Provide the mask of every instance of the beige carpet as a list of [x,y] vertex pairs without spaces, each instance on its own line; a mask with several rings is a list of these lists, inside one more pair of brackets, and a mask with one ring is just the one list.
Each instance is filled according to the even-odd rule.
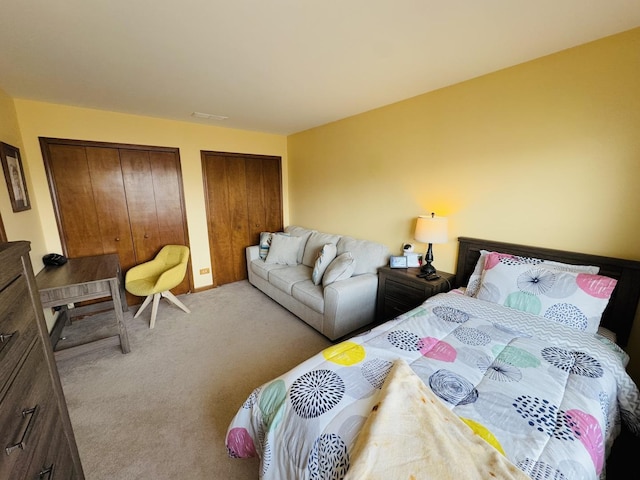
[[[163,300],[160,305],[155,328],[149,329],[150,306],[138,319],[133,319],[134,307],[125,316],[132,351],[124,356],[116,347],[57,362],[87,480],[179,479],[200,480],[253,480],[258,478],[258,460],[228,459],[224,442],[227,426],[238,408],[255,387],[286,371],[331,344],[327,339],[243,280],[201,293],[179,296],[193,313],[187,314]],[[73,328],[92,328],[93,324],[111,322],[108,314],[77,321]]]

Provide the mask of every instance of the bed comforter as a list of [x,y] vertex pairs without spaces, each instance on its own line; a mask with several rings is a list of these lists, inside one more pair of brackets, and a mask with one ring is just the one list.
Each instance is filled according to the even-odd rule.
[[629,358],[617,345],[598,335],[587,334],[537,316],[455,293],[434,296],[419,307],[362,335],[328,348],[284,374],[255,389],[239,409],[227,430],[226,443],[229,455],[235,457],[261,457],[260,479],[343,479],[349,470],[352,451],[361,430],[374,406],[380,401],[384,383],[394,363],[402,359],[445,406],[512,463],[533,479],[604,479],[606,456],[620,429],[621,418],[636,434],[640,433],[640,393],[624,369]]

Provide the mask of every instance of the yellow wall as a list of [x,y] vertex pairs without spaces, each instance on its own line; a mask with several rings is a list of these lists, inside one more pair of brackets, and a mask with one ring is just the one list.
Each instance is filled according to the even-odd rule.
[[30,179],[29,156],[24,148],[16,113],[14,102],[4,91],[0,90],[0,141],[8,144],[19,149],[25,175],[25,179],[32,209],[14,213],[11,206],[9,193],[0,167],[0,214],[2,218],[7,236],[9,241],[26,240],[31,241],[31,250],[30,254],[34,269],[36,273],[42,268],[41,257],[46,251],[45,238],[40,225],[38,204],[34,195],[34,186]]
[[[433,211],[450,219],[450,243],[434,246],[435,267],[453,273],[457,236],[470,236],[640,260],[640,94],[640,28],[626,32],[288,137],[291,223],[381,241],[399,254],[402,242],[411,241],[416,216]],[[640,325],[633,333],[633,349],[640,355]],[[640,367],[631,361],[639,379]]]
[[223,128],[186,122],[181,122],[38,102],[19,99],[14,100],[33,187],[33,194],[39,205],[39,222],[46,235],[46,251],[61,252],[61,246],[38,137],[47,137],[171,147],[179,147],[181,163],[195,289],[212,285],[212,274],[200,275],[198,270],[211,266],[209,249],[200,150],[206,150],[282,156],[283,174],[284,219],[288,222],[286,172],[287,166],[286,137],[282,136]]
[[[9,98],[0,90],[0,139],[21,148],[33,210],[12,214],[6,189],[0,188],[0,209],[9,239],[31,239],[38,260],[44,252],[61,250],[38,140],[39,136],[175,147],[180,148],[188,223],[196,289],[211,284],[211,277],[197,275],[199,269],[210,265],[200,159],[200,149],[275,155],[283,157],[284,222],[381,241],[398,253],[402,242],[411,241],[416,215],[432,212],[450,217],[450,243],[434,246],[436,268],[453,272],[457,235],[473,236],[640,260],[640,244],[635,239],[640,230],[640,134],[640,55],[640,28],[617,35],[301,133],[286,137]],[[628,352],[640,352],[640,322],[636,322]],[[640,360],[631,355],[630,373],[640,380]]]

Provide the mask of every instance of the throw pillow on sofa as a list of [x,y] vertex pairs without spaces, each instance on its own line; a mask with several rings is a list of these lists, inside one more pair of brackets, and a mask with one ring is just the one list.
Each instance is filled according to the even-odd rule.
[[298,252],[301,240],[301,238],[292,236],[282,235],[272,235],[270,248],[264,263],[271,264],[280,264],[294,266],[298,264]]
[[351,252],[345,252],[334,259],[327,268],[322,278],[323,288],[334,282],[350,278],[355,270],[355,260]]
[[337,246],[337,244],[340,238],[340,235],[328,234],[320,232],[314,231],[309,237],[304,248],[304,252],[301,263],[309,267],[313,267],[320,251],[324,245],[331,243]]
[[271,239],[273,235],[283,235],[288,236],[289,234],[282,232],[261,232],[259,242],[259,257],[263,260],[265,260],[268,254],[271,243]]
[[320,285],[323,275],[330,264],[336,257],[337,249],[336,244],[328,243],[323,246],[318,253],[317,258],[315,262],[314,267],[312,274],[312,280],[315,285]]

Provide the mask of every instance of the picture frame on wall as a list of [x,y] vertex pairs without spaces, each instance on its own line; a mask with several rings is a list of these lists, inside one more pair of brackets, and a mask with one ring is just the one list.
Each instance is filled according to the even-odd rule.
[[20,155],[19,149],[3,142],[0,142],[0,157],[5,178],[13,211],[18,212],[31,209],[23,167]]

